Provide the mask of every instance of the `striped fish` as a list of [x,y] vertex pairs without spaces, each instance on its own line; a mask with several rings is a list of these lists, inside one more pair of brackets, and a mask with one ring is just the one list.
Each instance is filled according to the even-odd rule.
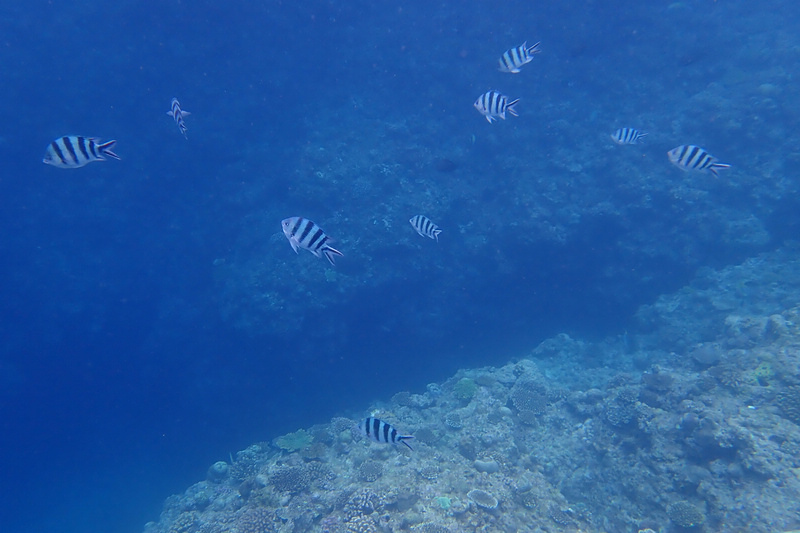
[[676,166],[684,171],[695,170],[707,170],[712,173],[715,177],[718,177],[718,170],[730,168],[730,165],[721,163],[704,149],[694,145],[681,145],[669,151],[668,154],[669,160]]
[[413,451],[413,448],[405,441],[415,437],[408,435],[400,435],[393,426],[377,418],[369,417],[360,422],[358,427],[362,434],[370,439],[380,443],[402,443]]
[[617,130],[611,136],[612,140],[619,145],[635,145],[643,137],[647,135],[647,134],[633,128],[622,128]]
[[171,107],[170,111],[167,111],[167,115],[171,116],[175,121],[181,132],[185,138],[189,138],[186,135],[187,128],[185,124],[184,118],[192,113],[187,111],[183,111],[179,102],[177,98],[173,98],[171,101]]
[[481,114],[485,116],[488,122],[491,123],[498,118],[505,120],[506,111],[514,116],[518,116],[514,108],[519,101],[519,98],[509,102],[507,97],[499,92],[492,90],[482,95],[475,101],[474,106]]
[[333,266],[335,256],[343,256],[343,254],[329,245],[330,239],[318,225],[311,221],[302,217],[292,217],[282,220],[282,226],[283,232],[289,241],[294,251],[299,254],[298,248],[306,249],[318,257],[325,256]]
[[540,41],[528,48],[527,41],[521,45],[506,51],[499,60],[499,71],[507,73],[519,73],[521,67],[533,60],[533,55],[542,51],[539,48]]
[[410,223],[420,236],[432,238],[438,242],[438,235],[443,231],[437,227],[430,219],[422,215],[416,215],[409,220]]
[[106,156],[119,160],[121,158],[110,150],[117,141],[113,140],[98,145],[97,139],[80,136],[65,136],[51,142],[47,148],[43,159],[43,163],[60,168],[80,168],[93,161],[104,161]]

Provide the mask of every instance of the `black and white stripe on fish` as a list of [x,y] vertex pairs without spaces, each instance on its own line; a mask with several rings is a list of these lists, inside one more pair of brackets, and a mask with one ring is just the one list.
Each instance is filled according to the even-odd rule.
[[167,115],[172,116],[184,137],[188,138],[186,134],[187,128],[185,124],[184,118],[192,113],[182,110],[181,106],[177,98],[172,98],[170,106],[171,107],[170,111],[167,111]]
[[680,169],[685,171],[694,170],[707,170],[712,173],[715,177],[718,177],[718,170],[726,169],[730,168],[730,165],[721,163],[714,157],[709,154],[706,150],[695,145],[682,145],[673,149],[668,152],[668,157],[671,162]]
[[417,231],[419,235],[433,239],[435,239],[438,243],[438,236],[442,230],[428,218],[423,215],[416,215],[409,220],[409,221],[413,228]]
[[506,112],[514,116],[518,116],[514,106],[519,102],[519,98],[509,102],[508,97],[499,92],[493,90],[485,93],[478,98],[474,103],[474,107],[491,123],[498,118],[505,120]]
[[325,256],[332,265],[335,265],[334,256],[343,256],[343,254],[329,245],[330,239],[321,228],[312,221],[302,217],[291,217],[286,219],[281,222],[284,235],[286,236],[295,252],[298,253],[299,248],[306,249],[318,257]]
[[635,129],[625,127],[627,128],[621,128],[615,131],[611,136],[612,140],[619,145],[631,145],[636,144],[642,138],[648,134]]
[[369,417],[364,419],[359,423],[358,427],[361,433],[370,439],[380,443],[390,443],[394,444],[399,443],[403,444],[413,451],[413,448],[405,441],[415,438],[410,435],[400,435],[394,427],[386,422],[374,417]]
[[499,60],[499,71],[509,73],[519,73],[521,67],[533,60],[533,55],[542,51],[539,48],[540,41],[528,48],[526,40],[522,45],[508,50],[503,54]]
[[119,160],[121,158],[111,150],[116,141],[112,140],[101,144],[97,144],[97,139],[80,136],[65,136],[51,142],[47,148],[43,160],[45,164],[61,168],[80,168],[91,162],[98,161],[104,161],[106,156]]

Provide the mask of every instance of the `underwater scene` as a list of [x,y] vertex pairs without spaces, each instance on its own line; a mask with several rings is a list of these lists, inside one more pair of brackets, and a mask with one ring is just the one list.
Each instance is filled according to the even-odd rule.
[[1,219],[0,378],[0,530],[4,533],[436,533],[509,532],[570,533],[799,532],[800,520],[800,3],[783,0],[566,0],[561,2],[312,0],[291,2],[33,0],[0,5],[0,161]]

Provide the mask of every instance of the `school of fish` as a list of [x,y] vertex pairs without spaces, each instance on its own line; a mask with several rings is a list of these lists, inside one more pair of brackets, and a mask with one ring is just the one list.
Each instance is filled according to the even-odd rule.
[[[108,158],[120,160],[119,156],[111,150],[118,141],[112,140],[101,143],[98,138],[75,135],[66,135],[53,140],[46,148],[43,163],[59,168],[79,168],[96,161],[104,161]],[[343,257],[343,253],[331,246],[332,239],[314,222],[301,216],[292,216],[281,221],[282,230],[296,254],[302,248],[320,258],[324,257],[334,266],[336,257]],[[705,149],[693,144],[684,144],[667,151],[667,159],[682,171],[707,171],[717,178],[719,170],[728,169],[730,165],[720,162]],[[521,98],[511,99],[498,90],[488,90],[474,101],[474,107],[490,124],[499,119],[505,120],[507,114],[518,117],[515,107]],[[375,417],[367,417],[358,424],[359,432],[369,439],[379,443],[402,444],[413,450],[407,441],[415,437],[401,434],[390,424]],[[532,62],[535,55],[541,53],[540,41],[529,47],[526,40],[520,45],[506,50],[498,60],[500,73],[519,74],[522,67]],[[410,225],[419,235],[437,241],[442,230],[425,215],[418,214],[409,219]],[[609,135],[617,145],[638,145],[647,134],[633,127],[622,127]],[[188,139],[185,118],[191,113],[183,110],[178,98],[172,98],[167,114],[173,119],[182,135]]]

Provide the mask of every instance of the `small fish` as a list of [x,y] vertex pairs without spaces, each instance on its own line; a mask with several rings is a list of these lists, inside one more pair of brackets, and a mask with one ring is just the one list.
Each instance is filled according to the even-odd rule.
[[322,229],[313,222],[302,217],[293,217],[282,220],[282,226],[283,232],[289,241],[294,251],[299,254],[298,248],[306,249],[318,257],[325,256],[333,266],[335,264],[334,256],[343,256],[343,254],[329,245],[330,238],[326,235]]
[[718,170],[730,168],[730,165],[721,163],[704,149],[694,145],[681,145],[669,151],[668,154],[669,160],[676,166],[684,171],[695,170],[708,170],[716,177],[718,177]]
[[174,119],[181,132],[185,138],[188,138],[186,134],[187,128],[185,124],[184,118],[192,113],[187,111],[183,111],[179,102],[177,98],[173,98],[171,101],[171,110],[166,113]]
[[612,140],[619,145],[635,145],[643,137],[647,135],[647,134],[633,128],[622,128],[617,130],[611,136]]
[[384,443],[402,443],[413,451],[413,448],[405,441],[414,437],[410,435],[399,435],[396,429],[391,425],[377,418],[369,417],[358,423],[358,429],[367,437],[377,442]]
[[506,112],[514,116],[518,116],[514,106],[519,102],[519,98],[509,102],[507,97],[499,92],[492,90],[482,95],[475,101],[474,106],[481,114],[485,116],[488,122],[491,123],[498,118],[505,120]]
[[540,41],[528,48],[527,41],[521,45],[506,51],[499,60],[499,71],[507,73],[519,73],[521,67],[533,60],[533,55],[542,51],[539,48]]
[[51,142],[47,148],[43,159],[44,163],[60,168],[80,168],[93,161],[104,161],[106,156],[119,160],[119,156],[110,150],[117,141],[113,140],[98,145],[97,139],[80,136],[65,136]]
[[438,235],[443,231],[437,227],[430,219],[422,215],[416,215],[409,220],[410,223],[420,236],[432,238],[438,242]]

